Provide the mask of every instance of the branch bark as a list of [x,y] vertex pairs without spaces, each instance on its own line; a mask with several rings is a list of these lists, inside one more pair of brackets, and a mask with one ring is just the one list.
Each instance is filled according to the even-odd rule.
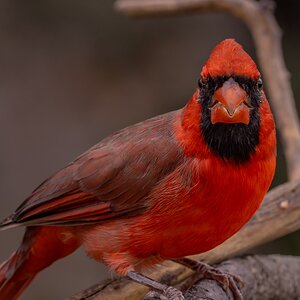
[[[289,78],[289,74],[285,66],[281,45],[281,31],[272,13],[272,2],[268,1],[242,0],[124,0],[118,0],[115,5],[118,10],[130,16],[146,16],[175,15],[213,11],[225,11],[241,19],[249,28],[252,34],[263,73],[278,127],[282,137],[288,168],[289,179],[297,179],[297,181],[287,183],[276,188],[267,194],[262,206],[251,221],[239,232],[221,245],[208,252],[197,255],[192,258],[210,263],[216,263],[245,251],[249,249],[290,233],[300,228],[300,128]],[[295,278],[286,283],[287,274],[281,267],[285,266],[289,268],[289,275],[296,265],[299,273],[299,258],[285,258],[279,259],[275,256],[270,257],[250,259],[243,261],[239,261],[237,269],[232,272],[238,274],[244,270],[247,274],[243,276],[250,276],[253,280],[261,274],[260,266],[273,265],[272,272],[266,266],[265,271],[270,271],[269,281],[256,281],[250,284],[251,290],[247,291],[246,299],[299,299],[300,294],[299,287],[291,284]],[[76,295],[69,299],[133,300],[142,299],[147,291],[146,287],[130,282],[125,278],[96,285],[91,288]],[[178,285],[191,277],[192,272],[184,267],[168,261],[164,267],[150,274],[152,278],[170,285]],[[203,289],[203,284],[216,284],[204,281],[188,292],[188,299],[210,299],[208,294],[203,298],[194,295],[194,290],[198,296],[199,289]],[[274,294],[267,298],[264,291],[267,286],[273,287]],[[294,296],[287,293],[295,291]],[[279,287],[282,294],[278,297]],[[252,270],[249,266],[257,266]],[[251,295],[255,290],[256,296]],[[264,265],[264,261],[269,262]],[[283,280],[284,284],[280,284]]]
[[[241,290],[244,299],[259,300],[276,300],[287,299],[294,300],[299,299],[300,291],[300,257],[273,255],[251,255],[239,258],[229,260],[217,266],[219,270],[237,275],[242,279],[245,285]],[[186,291],[184,295],[186,300],[225,300],[235,300],[230,290],[226,291],[214,280],[203,280],[195,281],[193,286]],[[149,292],[143,300],[166,300],[164,296]]]
[[[217,263],[235,255],[240,254],[254,247],[275,239],[288,234],[300,228],[300,180],[292,182],[289,182],[275,188],[266,195],[262,205],[258,211],[248,224],[240,231],[221,245],[210,251],[192,257],[192,258],[210,263]],[[148,290],[147,288],[122,278],[122,279],[97,285],[70,298],[70,300],[89,299],[98,300],[135,300],[142,299]],[[192,275],[192,271],[182,266],[172,262],[166,262],[164,267],[158,269],[149,275],[152,278],[170,285],[176,285],[182,283]]]
[[[298,257],[275,255],[264,256],[262,255],[256,255],[252,256],[247,256],[243,258],[237,258],[229,260],[224,263],[220,264],[219,269],[239,276],[245,284],[241,291],[245,300],[249,299],[254,300],[263,300],[299,299],[300,291],[300,258]],[[235,300],[230,292],[226,293],[222,287],[215,281],[209,280],[201,280],[190,288],[185,294],[186,300],[209,300],[207,299],[222,300],[226,299],[231,300]]]
[[290,77],[285,65],[282,51],[281,42],[282,33],[273,14],[274,3],[267,0],[263,1],[247,0],[145,0],[118,0],[115,5],[116,9],[129,16],[139,17],[167,15],[178,15],[190,13],[197,13],[209,11],[221,11],[229,13],[241,19],[248,27],[251,32],[256,48],[262,72],[266,82],[266,87],[269,95],[276,119],[277,126],[281,134],[287,163],[289,179],[293,179],[300,178],[300,128],[293,94],[289,78]]

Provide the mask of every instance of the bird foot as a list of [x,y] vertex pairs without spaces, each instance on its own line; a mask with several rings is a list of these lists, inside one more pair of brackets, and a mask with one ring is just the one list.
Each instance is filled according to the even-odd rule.
[[185,299],[181,291],[173,287],[168,287],[167,289],[162,292],[151,291],[145,296],[144,300],[183,300]]
[[175,300],[183,300],[185,299],[182,293],[182,292],[177,289],[173,287],[169,286],[164,292],[164,295],[168,298],[166,299]]
[[240,291],[239,287],[243,287],[244,283],[239,276],[234,275],[209,266],[208,267],[203,274],[204,278],[214,280],[220,283],[223,287],[226,292],[229,288],[230,289],[233,295],[235,300],[243,300],[243,297]]
[[181,291],[175,288],[162,283],[156,281],[146,276],[134,271],[130,271],[127,273],[127,277],[136,282],[142,284],[151,288],[155,290],[147,294],[145,299],[158,300],[156,299],[165,300],[183,300],[185,299]]
[[244,300],[240,290],[244,285],[244,283],[239,276],[234,275],[227,272],[222,271],[209,265],[205,263],[186,258],[178,259],[174,260],[174,261],[192,269],[198,273],[201,274],[203,279],[209,279],[214,280],[220,283],[223,287],[225,291],[231,290],[235,300]]

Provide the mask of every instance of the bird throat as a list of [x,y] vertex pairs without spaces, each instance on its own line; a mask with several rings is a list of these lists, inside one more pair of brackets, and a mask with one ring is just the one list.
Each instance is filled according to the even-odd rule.
[[232,124],[224,123],[220,123],[212,124],[211,122],[209,106],[208,105],[216,87],[221,85],[227,78],[216,78],[201,89],[199,96],[199,101],[202,106],[202,113],[200,123],[200,127],[205,141],[211,151],[225,160],[239,164],[243,164],[250,160],[251,156],[255,151],[256,147],[259,143],[259,132],[260,124],[259,105],[261,97],[261,94],[257,92],[255,86],[250,82],[247,88],[247,92],[254,107],[250,115],[250,120],[249,125],[237,123]]

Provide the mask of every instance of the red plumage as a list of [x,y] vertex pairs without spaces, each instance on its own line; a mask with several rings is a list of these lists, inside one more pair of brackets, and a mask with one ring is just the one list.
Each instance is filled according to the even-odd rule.
[[[10,259],[0,267],[0,299],[17,299],[38,272],[56,260],[70,254],[82,244],[89,256],[105,263],[108,267],[123,276],[130,270],[140,271],[147,267],[166,259],[176,258],[207,251],[220,244],[240,229],[251,217],[259,206],[271,183],[275,171],[276,149],[275,127],[269,105],[263,92],[254,84],[260,75],[254,62],[234,40],[229,39],[222,42],[215,48],[201,73],[202,84],[211,80],[226,80],[230,77],[250,80],[251,92],[245,88],[249,96],[236,104],[252,120],[250,125],[240,124],[226,124],[231,117],[224,108],[222,113],[226,112],[224,124],[209,125],[205,130],[204,116],[216,115],[218,121],[218,113],[214,108],[214,90],[207,88],[207,93],[213,94],[209,108],[199,100],[205,89],[201,85],[183,109],[165,114],[126,128],[108,137],[83,154],[73,162],[41,184],[1,226],[5,228],[22,225],[28,226],[21,246]],[[210,141],[209,133],[218,127],[231,137],[226,145],[220,138],[219,144]],[[226,96],[222,84],[218,83],[215,88]],[[253,139],[247,137],[247,131],[253,125]],[[249,151],[242,156],[250,140]],[[244,83],[239,82],[238,88],[242,89]],[[227,85],[231,90],[231,81]]]

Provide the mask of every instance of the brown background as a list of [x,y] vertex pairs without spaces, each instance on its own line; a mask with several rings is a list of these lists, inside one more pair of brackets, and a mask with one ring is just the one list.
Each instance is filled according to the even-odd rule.
[[[0,0],[0,165],[0,219],[4,218],[44,179],[111,132],[133,123],[183,106],[194,91],[199,71],[214,46],[221,40],[228,37],[235,37],[255,59],[255,54],[249,32],[239,20],[221,13],[195,16],[138,20],[131,20],[115,12],[111,1],[47,0],[42,1]],[[59,262],[40,274],[26,293],[24,299],[37,300],[62,299],[108,276],[103,266],[87,258],[82,250]],[[300,98],[300,68],[299,17],[300,1],[277,1],[278,7],[276,15],[284,33],[283,45],[288,67],[291,72],[293,86],[296,98]],[[284,239],[266,246],[258,251],[300,254],[299,232]],[[23,229],[0,232],[0,261],[4,260],[18,244],[23,233]],[[283,158],[280,151],[275,185],[286,180]]]

